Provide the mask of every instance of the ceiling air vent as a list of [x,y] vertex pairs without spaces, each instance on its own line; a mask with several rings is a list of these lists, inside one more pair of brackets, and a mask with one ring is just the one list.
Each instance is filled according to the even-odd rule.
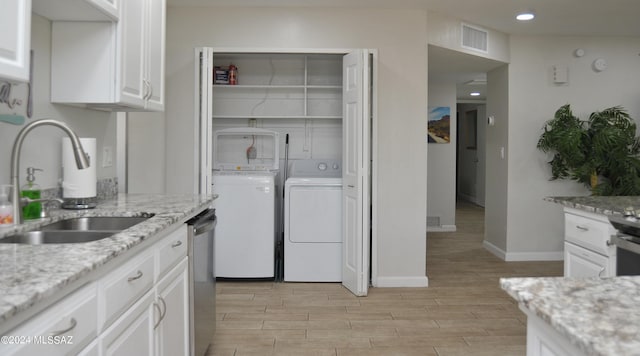
[[488,32],[484,30],[466,24],[462,24],[462,47],[486,53],[488,52]]

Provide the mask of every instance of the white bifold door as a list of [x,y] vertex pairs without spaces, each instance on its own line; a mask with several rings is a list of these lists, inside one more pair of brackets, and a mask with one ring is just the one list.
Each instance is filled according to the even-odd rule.
[[369,214],[370,204],[370,86],[371,77],[369,50],[357,50],[344,56],[343,63],[343,239],[343,263],[342,284],[353,293],[358,296],[366,296],[368,291],[369,274],[370,224]]

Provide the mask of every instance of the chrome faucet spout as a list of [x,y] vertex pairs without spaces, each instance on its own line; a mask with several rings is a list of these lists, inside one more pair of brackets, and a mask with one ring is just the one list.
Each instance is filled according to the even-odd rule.
[[60,128],[69,136],[73,149],[75,159],[78,169],[84,169],[89,167],[90,163],[78,137],[70,127],[66,123],[50,119],[45,119],[32,122],[21,129],[16,138],[13,144],[11,158],[11,179],[12,191],[11,198],[14,214],[14,224],[23,224],[22,210],[20,202],[20,189],[18,175],[19,177],[19,160],[22,144],[27,134],[34,128],[40,126],[48,125]]

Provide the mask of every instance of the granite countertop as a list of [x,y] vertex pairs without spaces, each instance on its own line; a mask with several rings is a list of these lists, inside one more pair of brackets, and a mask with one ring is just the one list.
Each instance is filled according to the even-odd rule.
[[0,322],[0,327],[10,319],[40,302],[64,290],[66,286],[88,275],[118,256],[174,224],[183,223],[189,218],[210,206],[214,198],[210,196],[175,195],[143,195],[130,194],[120,195],[113,199],[100,201],[95,209],[81,210],[52,210],[50,218],[28,221],[22,225],[0,228],[0,238],[19,232],[33,230],[49,223],[64,219],[82,216],[140,216],[146,213],[156,214],[147,220],[107,238],[91,242],[70,244],[50,244],[36,245],[0,243]]
[[640,196],[568,196],[566,197],[548,197],[544,200],[560,204],[566,207],[577,209],[597,214],[610,215],[621,215],[628,206],[640,211]]
[[538,278],[502,278],[500,281],[502,289],[519,302],[522,307],[531,311],[587,355],[640,355],[640,276],[629,277],[593,278],[564,278],[560,277]]

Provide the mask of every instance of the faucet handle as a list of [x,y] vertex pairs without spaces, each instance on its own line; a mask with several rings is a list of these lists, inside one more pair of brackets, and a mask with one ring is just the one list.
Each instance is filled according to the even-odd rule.
[[56,202],[61,206],[64,201],[62,199],[58,198],[50,198],[48,199],[42,199],[43,203],[42,209],[41,211],[40,218],[48,218],[49,216],[49,208],[50,204]]

